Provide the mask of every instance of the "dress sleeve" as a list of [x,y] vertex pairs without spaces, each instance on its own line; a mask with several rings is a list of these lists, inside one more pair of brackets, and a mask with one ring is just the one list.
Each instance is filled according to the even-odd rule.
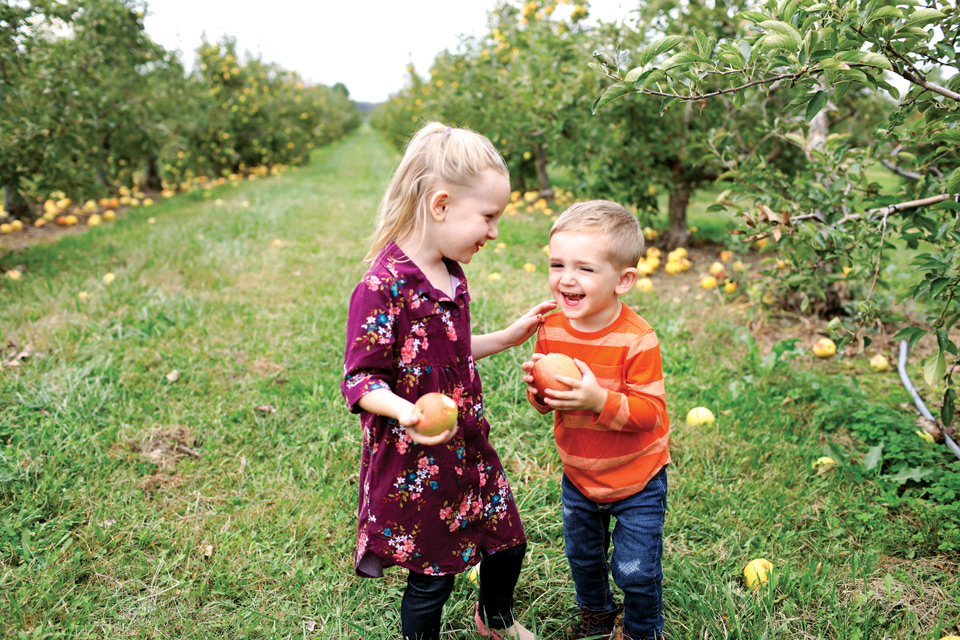
[[367,393],[380,388],[391,388],[391,383],[397,379],[393,352],[396,339],[397,302],[391,298],[389,284],[369,275],[358,284],[351,297],[348,314],[343,377],[341,384],[342,393],[351,412],[358,414],[361,410],[356,403]]
[[[545,342],[545,331],[542,324],[538,329],[536,342],[535,343],[535,353],[543,354],[547,353]],[[542,414],[548,413],[554,410],[553,408],[548,405],[538,402],[533,394],[528,392],[527,395],[528,400],[535,409]]]
[[594,423],[607,425],[611,430],[626,431],[652,431],[661,426],[666,415],[665,390],[659,341],[654,331],[649,331],[638,338],[630,347],[624,366],[625,393],[608,390],[606,402],[600,414],[595,417]]

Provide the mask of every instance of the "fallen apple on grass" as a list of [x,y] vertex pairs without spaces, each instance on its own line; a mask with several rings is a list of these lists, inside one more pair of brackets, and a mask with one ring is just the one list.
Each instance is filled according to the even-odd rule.
[[697,426],[713,424],[715,420],[715,416],[712,411],[704,407],[697,407],[690,410],[687,415],[686,421],[689,426]]
[[828,358],[834,356],[836,353],[836,345],[830,338],[820,338],[815,344],[813,348],[814,355],[818,358]]
[[884,355],[878,354],[871,358],[869,363],[872,370],[878,372],[883,372],[890,369],[890,362]]
[[533,385],[537,389],[536,399],[539,403],[544,404],[545,390],[550,389],[562,391],[568,391],[571,387],[557,380],[555,375],[562,375],[579,380],[583,379],[582,374],[572,358],[562,353],[547,353],[534,364],[531,373],[534,380]]
[[435,436],[456,427],[458,414],[458,406],[449,396],[436,392],[432,392],[420,397],[415,403],[415,408],[418,421],[414,427],[420,434],[427,436]]
[[743,573],[747,587],[754,591],[758,590],[762,585],[767,583],[768,579],[768,574],[774,567],[767,559],[760,558],[750,561],[744,568]]

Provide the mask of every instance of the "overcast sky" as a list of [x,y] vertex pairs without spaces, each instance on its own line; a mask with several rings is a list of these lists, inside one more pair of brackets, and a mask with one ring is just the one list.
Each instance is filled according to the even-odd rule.
[[[256,2],[216,0],[148,0],[145,27],[152,38],[167,49],[181,51],[184,63],[190,68],[203,33],[211,43],[226,35],[236,38],[239,54],[249,51],[263,60],[297,72],[308,82],[330,85],[343,81],[355,101],[380,102],[403,87],[406,77],[405,66],[411,61],[421,73],[428,70],[437,52],[458,47],[460,35],[482,35],[486,30],[486,16],[497,0],[324,0],[309,2],[302,0],[271,0]],[[638,0],[592,0],[590,16],[609,22],[625,18]]]

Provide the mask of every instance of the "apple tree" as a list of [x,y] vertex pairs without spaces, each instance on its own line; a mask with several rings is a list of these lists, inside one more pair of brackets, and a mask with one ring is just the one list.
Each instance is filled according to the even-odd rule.
[[[898,335],[915,342],[928,332],[936,336],[937,350],[923,362],[927,382],[947,381],[940,417],[946,425],[954,418],[956,394],[951,385],[952,366],[958,364],[958,346],[948,333],[960,319],[960,75],[960,13],[954,3],[941,0],[882,2],[875,0],[798,1],[763,3],[734,17],[746,28],[743,36],[719,37],[695,29],[689,35],[663,36],[638,51],[630,69],[604,62],[600,69],[610,83],[598,100],[599,107],[626,95],[657,102],[662,110],[685,102],[700,105],[728,98],[741,109],[778,95],[786,107],[763,123],[770,134],[800,150],[807,159],[796,172],[780,171],[761,155],[739,155],[733,127],[717,127],[704,142],[731,184],[715,206],[736,212],[742,222],[739,235],[749,242],[774,240],[790,267],[770,274],[785,287],[799,293],[801,311],[826,299],[829,288],[842,280],[860,281],[860,292],[847,307],[855,319],[844,340],[860,338],[863,328],[882,320],[885,311],[876,298],[894,247],[913,249],[915,273],[907,294],[930,310],[922,326],[904,328]],[[845,97],[864,91],[885,94],[895,107],[879,129],[859,137],[831,126],[842,114]],[[881,188],[872,169],[883,164],[904,178],[894,193]]]

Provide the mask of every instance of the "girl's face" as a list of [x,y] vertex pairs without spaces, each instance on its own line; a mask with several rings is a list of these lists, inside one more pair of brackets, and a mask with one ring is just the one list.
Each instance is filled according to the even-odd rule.
[[443,214],[438,217],[435,212],[437,238],[436,242],[442,256],[460,263],[468,263],[487,241],[498,237],[497,225],[509,200],[510,187],[508,178],[494,169],[486,169],[471,186],[442,189],[435,194],[434,211]]

